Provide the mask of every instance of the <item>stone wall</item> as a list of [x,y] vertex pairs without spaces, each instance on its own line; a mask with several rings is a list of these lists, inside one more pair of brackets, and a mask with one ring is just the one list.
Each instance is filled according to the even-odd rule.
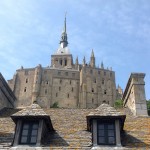
[[14,106],[14,102],[15,104],[16,99],[13,93],[7,83],[3,77],[1,73],[0,74],[0,109],[7,107],[8,108],[13,108]]
[[144,80],[145,74],[143,73],[131,73],[130,77],[127,84],[125,91],[123,96],[124,106],[129,108],[134,115],[146,115],[147,117],[147,109],[145,93],[145,86],[144,88],[145,84]]
[[112,107],[114,104],[114,102],[116,98],[116,92],[115,77],[115,73],[112,71],[104,69],[94,68],[88,66],[84,66],[86,67],[83,67],[80,73],[80,107],[83,108],[95,108],[97,107],[105,101],[105,102],[110,104]]

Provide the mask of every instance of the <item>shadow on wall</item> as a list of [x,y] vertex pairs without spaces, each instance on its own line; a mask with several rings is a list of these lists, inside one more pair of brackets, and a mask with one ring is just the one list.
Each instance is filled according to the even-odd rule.
[[136,146],[137,150],[139,148],[144,148],[142,147],[149,148],[150,150],[150,144],[148,144],[136,138],[129,134],[124,131],[121,136],[122,137],[121,142],[122,140],[122,145],[129,148],[135,148]]
[[14,137],[14,133],[10,133],[0,132],[0,143],[2,146],[4,142],[5,143],[9,145],[11,145]]
[[42,139],[44,146],[57,147],[62,147],[60,146],[66,147],[70,145],[55,131],[50,131],[52,132],[47,133],[47,136],[44,136],[46,137]]
[[20,109],[6,108],[6,107],[0,110],[0,118],[10,117],[11,115],[21,110],[22,109]]

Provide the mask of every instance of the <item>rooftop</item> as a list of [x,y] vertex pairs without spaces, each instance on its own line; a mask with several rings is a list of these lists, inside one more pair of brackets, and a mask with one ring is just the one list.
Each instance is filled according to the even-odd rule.
[[[52,123],[53,126],[55,131],[52,131],[48,133],[43,146],[46,149],[52,148],[57,150],[62,149],[82,149],[86,150],[91,149],[92,145],[92,139],[91,132],[87,131],[87,127],[86,116],[96,110],[92,109],[56,109],[52,108],[50,109],[44,109],[45,113],[50,116]],[[126,113],[127,115],[127,119],[126,117],[124,128],[124,132],[122,136],[122,143],[124,147],[122,148],[127,149],[131,149],[135,148],[140,150],[146,147],[150,150],[150,117],[133,117],[127,110],[123,109],[121,110],[122,114]],[[9,109],[4,109],[6,110],[1,113],[0,122],[0,148],[4,149],[5,148],[9,148],[12,142],[13,138],[15,125],[13,121],[11,120],[10,115],[11,115],[19,110]],[[23,110],[19,111],[23,113]],[[19,112],[15,114],[20,114]]]

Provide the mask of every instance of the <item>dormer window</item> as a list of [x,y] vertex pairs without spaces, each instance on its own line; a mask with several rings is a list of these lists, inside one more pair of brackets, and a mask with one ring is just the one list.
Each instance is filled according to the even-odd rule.
[[36,144],[37,140],[38,130],[39,123],[37,122],[23,122],[22,128],[20,136],[20,142],[18,143],[23,144]]
[[115,122],[107,122],[103,121],[105,122],[98,121],[97,126],[98,131],[97,134],[98,139],[97,140],[98,145],[114,145],[116,144],[115,131]]
[[11,117],[15,123],[16,125],[14,139],[12,144],[13,146],[24,145],[25,149],[29,149],[28,148],[30,145],[35,146],[39,146],[43,144],[43,140],[42,139],[46,137],[47,133],[54,130],[51,121],[50,116],[46,114],[43,110],[39,105],[34,103],[26,108],[12,115]]
[[106,146],[113,145],[121,147],[121,141],[120,134],[123,130],[124,123],[126,116],[122,114],[116,110],[112,107],[105,103],[102,104],[87,116],[87,124],[88,130],[92,132],[93,147],[100,147],[103,145],[108,145]]

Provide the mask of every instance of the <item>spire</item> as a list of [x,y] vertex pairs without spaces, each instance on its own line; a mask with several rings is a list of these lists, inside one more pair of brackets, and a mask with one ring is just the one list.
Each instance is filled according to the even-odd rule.
[[94,52],[92,48],[91,57],[94,57]]
[[92,49],[90,61],[90,65],[91,67],[95,67],[95,60],[94,53],[93,49]]
[[67,47],[68,43],[67,38],[66,25],[66,13],[65,15],[64,26],[63,31],[61,35],[61,37],[60,44],[62,48],[63,48]]
[[76,59],[76,65],[78,65],[78,56]]
[[84,55],[83,62],[83,66],[85,66],[86,62],[85,57]]
[[101,64],[101,69],[104,69],[104,66],[102,61]]

